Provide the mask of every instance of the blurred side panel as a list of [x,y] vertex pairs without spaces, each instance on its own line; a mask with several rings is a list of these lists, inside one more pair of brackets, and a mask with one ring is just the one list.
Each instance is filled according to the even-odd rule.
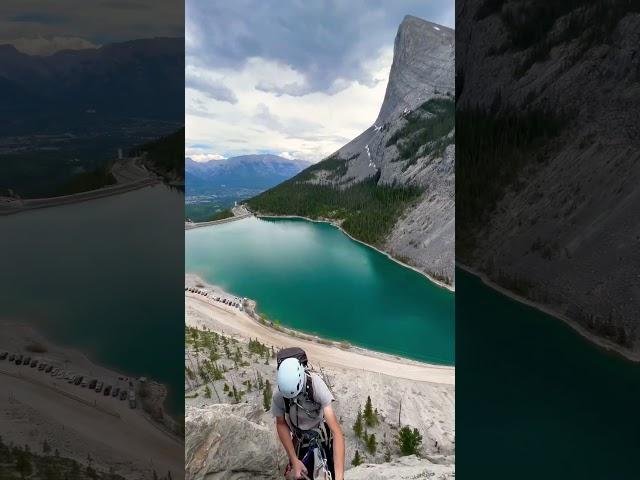
[[182,1],[84,2],[65,0],[58,2],[3,2],[0,48],[0,266],[0,478],[66,479],[178,479],[184,477],[183,406],[183,299],[182,294],[184,255],[183,218],[184,193],[184,5]]
[[640,14],[637,3],[622,0],[554,2],[509,0],[459,1],[456,7],[456,141],[457,379],[457,478],[607,478],[630,479],[637,476],[640,387],[640,343],[638,274],[640,270],[640,151],[639,144]]

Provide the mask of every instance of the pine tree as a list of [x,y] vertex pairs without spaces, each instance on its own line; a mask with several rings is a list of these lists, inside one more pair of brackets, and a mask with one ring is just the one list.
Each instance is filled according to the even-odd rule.
[[211,391],[208,385],[206,385],[205,388],[205,392],[204,394],[205,398],[211,398]]
[[269,411],[271,407],[272,397],[272,391],[271,386],[269,380],[266,380],[263,392],[263,406],[265,410],[265,411]]
[[403,456],[415,454],[419,453],[422,440],[422,436],[416,428],[412,430],[408,425],[401,428],[396,436],[396,442]]
[[240,398],[240,394],[234,384],[232,388],[233,390],[233,397],[236,402],[239,402]]
[[33,468],[31,463],[30,456],[29,452],[25,449],[24,451],[20,450],[19,449],[17,453],[16,468],[20,474],[22,480],[31,475]]
[[366,443],[367,449],[370,454],[375,455],[377,448],[377,442],[375,436],[376,435],[372,433],[368,438]]
[[356,437],[361,438],[363,432],[362,415],[361,409],[359,408],[356,420],[353,426],[354,433],[356,434]]
[[354,467],[358,467],[357,466],[362,464],[363,462],[358,450],[356,450],[355,455],[351,463]]
[[377,425],[378,421],[376,415],[373,410],[372,402],[370,396],[368,396],[365,406],[364,412],[364,416],[365,422],[368,427],[372,427]]

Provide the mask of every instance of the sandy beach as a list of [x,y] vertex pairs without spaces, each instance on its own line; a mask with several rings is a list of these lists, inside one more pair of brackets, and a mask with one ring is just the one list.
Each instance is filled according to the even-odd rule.
[[[86,386],[75,385],[37,368],[17,364],[6,358],[0,361],[0,420],[4,442],[29,445],[35,450],[40,448],[44,440],[57,449],[61,456],[75,459],[84,464],[90,456],[93,465],[107,472],[112,467],[115,472],[127,478],[151,478],[154,470],[163,476],[170,470],[173,478],[182,478],[184,465],[183,442],[154,421],[138,406],[134,409],[130,408],[129,401],[98,393]],[[0,352],[19,353],[73,373],[100,380],[107,384],[129,389],[128,381],[139,381],[95,364],[79,352],[53,345],[31,328],[22,324],[2,324],[0,328]]]
[[[262,342],[282,348],[294,345],[298,345],[305,349],[311,357],[321,359],[323,365],[335,367],[343,367],[387,375],[414,381],[451,385],[455,385],[455,367],[429,364],[352,346],[347,349],[311,336],[298,335],[294,336],[266,325],[262,325],[247,312],[218,302],[200,294],[187,291],[185,295],[185,308],[201,313],[201,324],[191,325],[198,328],[206,327],[218,331],[222,330],[230,334],[234,334],[247,338],[256,338]],[[212,292],[221,291],[216,287],[209,285],[192,275],[187,277],[187,286],[195,286],[196,282]]]
[[640,362],[640,353],[636,353],[622,347],[608,340],[595,335],[564,314],[556,311],[545,305],[538,303],[516,294],[492,281],[487,275],[472,268],[466,265],[456,262],[456,266],[470,274],[479,278],[485,285],[518,302],[526,305],[564,322],[580,335],[597,346],[607,351],[614,353],[634,362]]

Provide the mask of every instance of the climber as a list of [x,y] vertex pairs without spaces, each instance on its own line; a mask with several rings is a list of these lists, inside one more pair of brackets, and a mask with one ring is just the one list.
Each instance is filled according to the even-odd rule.
[[294,347],[280,350],[277,355],[277,388],[272,397],[271,411],[276,420],[277,434],[289,458],[289,465],[284,475],[293,474],[293,478],[315,478],[318,470],[326,469],[327,474],[318,478],[329,478],[333,480],[343,480],[345,451],[344,438],[336,416],[332,408],[333,396],[323,379],[309,368],[306,353],[300,348]]

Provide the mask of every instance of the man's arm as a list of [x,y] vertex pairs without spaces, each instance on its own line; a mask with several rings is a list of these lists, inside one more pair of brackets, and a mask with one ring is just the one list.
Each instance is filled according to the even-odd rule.
[[276,416],[276,427],[278,436],[288,456],[293,469],[294,478],[301,478],[301,472],[308,473],[306,468],[302,462],[297,458],[290,431],[284,416]]
[[336,475],[335,480],[344,480],[344,471],[345,449],[344,437],[340,426],[330,403],[323,409],[325,420],[333,435],[333,452],[335,473]]
[[293,459],[297,458],[288,425],[286,423],[284,416],[277,416],[276,419],[276,425],[278,436],[288,456],[291,463],[293,463]]

